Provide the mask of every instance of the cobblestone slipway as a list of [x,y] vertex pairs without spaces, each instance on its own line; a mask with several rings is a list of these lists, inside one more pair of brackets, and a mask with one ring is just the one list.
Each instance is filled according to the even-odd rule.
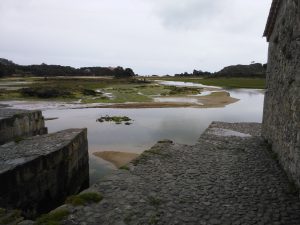
[[129,170],[118,170],[86,191],[101,192],[104,199],[99,203],[82,206],[65,205],[60,208],[68,209],[71,214],[61,223],[67,225],[75,224],[88,225],[123,225],[130,224],[134,225],[161,224],[171,225],[175,224],[214,225],[248,225],[252,224],[287,225],[300,225],[300,201],[293,185],[289,182],[287,177],[276,161],[276,156],[270,152],[260,137],[261,124],[247,123],[233,124],[214,122],[200,138],[198,143],[193,146],[175,144],[170,141],[163,141],[144,153],[141,157],[129,165]]

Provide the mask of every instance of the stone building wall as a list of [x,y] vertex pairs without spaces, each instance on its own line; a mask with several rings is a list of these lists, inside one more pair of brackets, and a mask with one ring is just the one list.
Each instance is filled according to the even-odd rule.
[[70,129],[61,132],[28,138],[18,142],[10,142],[0,146],[0,207],[21,209],[25,216],[29,217],[46,212],[62,203],[67,196],[77,193],[89,185],[89,163],[88,154],[87,129]]
[[300,187],[300,4],[299,0],[282,0],[274,28],[269,40],[269,51],[267,75],[267,88],[265,97],[263,121],[262,135],[272,146],[273,151],[277,153],[279,161],[291,179]]
[[19,137],[46,134],[48,129],[45,127],[45,123],[41,111],[32,111],[22,110],[8,109],[0,110],[0,145],[6,142],[11,141]]

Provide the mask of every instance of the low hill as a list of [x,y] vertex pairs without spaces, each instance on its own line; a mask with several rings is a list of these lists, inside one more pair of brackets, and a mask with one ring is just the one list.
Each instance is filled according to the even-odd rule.
[[221,70],[220,71],[213,74],[212,75],[212,76],[217,77],[265,77],[267,65],[266,64],[254,63],[255,64],[245,65],[235,65],[226,67]]
[[38,65],[20,65],[13,63],[13,62],[3,58],[0,58],[0,77],[9,76],[13,76],[11,75],[18,76],[55,76],[103,76],[126,77],[131,77],[136,75],[131,68],[115,67],[90,67],[76,68],[68,66],[42,64]]
[[176,74],[173,76],[178,77],[211,77],[209,78],[218,77],[239,77],[252,78],[259,77],[263,78],[266,76],[266,72],[267,64],[253,63],[254,64],[246,65],[233,65],[225,67],[221,70],[217,72],[213,73],[207,72],[208,71],[195,70],[191,73],[185,72],[180,74]]

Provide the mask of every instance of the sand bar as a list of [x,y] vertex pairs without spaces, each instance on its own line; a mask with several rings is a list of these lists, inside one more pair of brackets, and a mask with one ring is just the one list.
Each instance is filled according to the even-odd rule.
[[94,155],[103,159],[110,162],[118,168],[127,164],[131,161],[139,156],[139,154],[135,153],[126,152],[108,151],[105,151],[101,152],[97,152],[93,153]]

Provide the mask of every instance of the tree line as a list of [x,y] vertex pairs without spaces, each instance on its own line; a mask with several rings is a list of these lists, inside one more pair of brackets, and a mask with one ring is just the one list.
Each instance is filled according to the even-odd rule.
[[266,76],[267,64],[256,63],[252,63],[249,65],[234,65],[225,67],[219,71],[214,73],[208,72],[207,71],[195,70],[191,73],[186,72],[178,74],[175,74],[176,77],[198,77],[196,76],[203,77],[259,77],[263,78]]
[[132,77],[136,75],[131,68],[115,67],[88,67],[76,68],[68,66],[42,64],[38,65],[20,65],[16,64],[9,60],[0,58],[0,77],[16,75],[23,76],[42,76],[46,77],[55,76],[113,76],[117,78],[121,78]]

